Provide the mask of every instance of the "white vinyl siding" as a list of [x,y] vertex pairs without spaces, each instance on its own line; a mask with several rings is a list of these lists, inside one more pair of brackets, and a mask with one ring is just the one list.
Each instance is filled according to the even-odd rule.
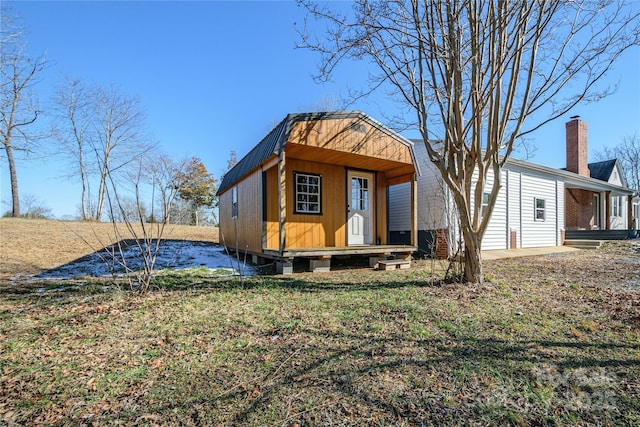
[[534,202],[534,220],[537,221],[545,221],[546,219],[546,199],[542,198],[536,198]]
[[[505,184],[506,174],[503,169],[501,176],[502,176],[502,185],[499,190],[495,205],[493,210],[492,215],[482,240],[482,250],[501,249],[506,249],[508,236],[507,227],[507,190]],[[491,170],[487,176],[484,192],[488,193],[491,191],[493,183],[493,173]]]
[[611,204],[610,227],[612,229],[627,229],[627,196],[611,196]]
[[[438,170],[428,159],[427,153],[424,144],[414,144],[417,161],[422,172],[416,181],[418,195],[417,206],[417,224],[418,230],[433,230],[443,228],[448,228],[456,221],[450,218],[454,209],[454,203],[443,183]],[[411,231],[410,183],[389,186],[389,231]]]
[[[509,233],[508,241],[510,245],[507,247],[513,249],[521,247],[521,199],[520,190],[522,173],[507,168],[506,173],[507,201],[508,205],[507,228],[506,232]],[[516,232],[516,243],[515,247],[511,247],[511,232]]]
[[[482,246],[482,250],[505,249],[510,247],[511,241],[510,237],[511,231],[516,231],[516,247],[533,247],[556,246],[561,244],[561,231],[564,227],[564,184],[552,177],[521,171],[514,170],[506,166],[502,173],[502,183],[490,221],[484,236]],[[536,199],[544,200],[544,220],[535,219],[536,207]],[[484,189],[490,189],[494,181],[490,172]]]
[[612,171],[608,181],[609,183],[620,186],[623,186],[624,184],[621,178],[622,174],[622,172],[620,169],[618,162],[617,161]]
[[[482,242],[482,250],[506,249],[511,247],[511,231],[516,233],[516,248],[555,246],[561,245],[562,232],[565,227],[564,182],[555,175],[521,165],[507,164],[502,171],[501,185],[493,212]],[[417,182],[418,202],[418,230],[432,230],[440,228],[450,228],[455,234],[457,225],[453,200],[444,187],[438,171],[428,160],[424,144],[415,144],[416,154],[422,173]],[[397,185],[389,188],[389,231],[410,231],[410,186]],[[535,220],[535,198],[544,199],[544,221]],[[493,184],[493,174],[489,172],[483,193],[490,192]]]
[[[522,195],[522,248],[553,246],[557,245],[558,213],[557,205],[559,198],[557,194],[558,188],[555,181],[538,176],[523,174],[521,191]],[[544,212],[545,216],[544,220],[536,219],[536,200],[544,200]]]

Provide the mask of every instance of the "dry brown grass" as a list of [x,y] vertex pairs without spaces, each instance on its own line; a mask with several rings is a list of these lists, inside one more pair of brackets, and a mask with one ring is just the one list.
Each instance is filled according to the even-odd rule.
[[[116,234],[124,238],[133,237],[124,224],[120,224],[117,234],[112,223],[108,223],[2,218],[0,222],[0,283],[18,274],[35,274],[65,264],[116,242]],[[218,242],[218,228],[170,225],[165,228],[163,237],[168,239]]]

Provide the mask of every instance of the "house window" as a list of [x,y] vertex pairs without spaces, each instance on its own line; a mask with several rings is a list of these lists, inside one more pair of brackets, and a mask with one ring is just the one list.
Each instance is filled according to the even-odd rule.
[[233,186],[232,189],[231,198],[232,196],[232,219],[237,219],[238,217],[238,201],[237,186]]
[[306,214],[322,214],[321,203],[321,175],[308,174],[304,173],[294,173],[295,179],[295,213]]
[[481,210],[481,214],[483,218],[484,217],[489,205],[490,192],[484,192],[483,195]]
[[612,197],[612,216],[617,217],[622,217],[623,213],[622,212],[622,197],[618,196],[614,197]]
[[545,199],[535,198],[535,220],[538,221],[545,221],[546,217],[546,203]]

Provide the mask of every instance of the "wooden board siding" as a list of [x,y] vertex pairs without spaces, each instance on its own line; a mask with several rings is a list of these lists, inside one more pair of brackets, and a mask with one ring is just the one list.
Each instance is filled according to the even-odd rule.
[[[287,192],[287,199],[286,248],[304,248],[346,246],[346,172],[345,167],[303,160],[294,159],[287,155],[287,182],[290,188]],[[294,172],[314,174],[320,174],[322,178],[321,198],[322,202],[322,214],[294,214]]]
[[265,171],[266,187],[266,194],[263,195],[266,203],[266,249],[277,250],[279,249],[279,233],[278,200],[278,169],[277,165]]
[[233,190],[226,191],[220,195],[220,242],[231,248],[257,253],[261,252],[262,246],[262,199],[261,195],[262,185],[262,171],[257,170],[236,184],[238,197],[238,219],[232,219],[231,211],[232,207],[231,199]]
[[[359,115],[348,118],[344,116],[317,119],[293,115],[278,134],[263,140],[248,158],[256,161],[247,163],[242,171],[246,176],[234,184],[229,183],[220,196],[220,231],[227,246],[255,253],[270,255],[298,249],[319,248],[343,248],[347,246],[347,182],[348,170],[368,171],[375,176],[375,192],[371,194],[373,231],[373,243],[387,244],[387,189],[389,185],[412,181],[416,175],[411,144],[376,122]],[[321,176],[321,213],[295,213],[295,173],[303,173]],[[238,219],[231,219],[231,199],[233,191],[231,184],[238,188]]]
[[309,160],[319,160],[327,164],[347,166],[356,169],[379,171],[386,171],[387,179],[414,174],[414,168],[409,147],[401,142],[362,120],[353,119],[341,119],[297,122],[291,132],[287,146],[287,154],[292,157]]

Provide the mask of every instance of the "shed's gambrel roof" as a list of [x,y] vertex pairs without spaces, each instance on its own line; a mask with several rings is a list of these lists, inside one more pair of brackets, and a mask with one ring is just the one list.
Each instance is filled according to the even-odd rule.
[[294,126],[297,122],[321,120],[356,118],[364,121],[377,128],[408,146],[410,151],[414,166],[419,174],[419,168],[415,156],[412,142],[360,111],[345,111],[341,112],[329,112],[299,113],[289,114],[271,131],[246,155],[230,170],[225,174],[218,190],[219,195],[258,167],[272,155],[280,155],[284,149]]

